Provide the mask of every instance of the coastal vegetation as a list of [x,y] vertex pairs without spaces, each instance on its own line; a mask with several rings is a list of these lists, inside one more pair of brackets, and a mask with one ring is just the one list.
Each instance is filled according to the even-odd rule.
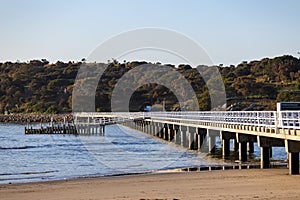
[[[62,62],[50,63],[45,59],[40,60],[33,60],[26,62],[8,62],[0,63],[0,113],[67,113],[72,111],[72,91],[78,70],[83,65],[93,66],[96,70],[99,63],[86,63],[85,59],[79,62]],[[228,66],[224,66],[221,64],[217,66],[222,76],[225,85],[228,110],[275,110],[276,101],[300,101],[300,60],[292,56],[285,55],[279,57],[271,58],[267,58],[257,61],[244,61],[236,66],[232,65]],[[96,92],[96,111],[111,111],[110,103],[112,93],[116,84],[125,73],[139,65],[146,64],[146,62],[135,61],[131,62],[120,62],[114,59],[108,63],[108,67],[104,72],[98,84]],[[175,95],[167,88],[161,85],[155,84],[148,84],[139,88],[133,94],[130,101],[130,111],[139,111],[144,109],[145,105],[152,105],[153,109],[160,110],[163,102],[167,110],[181,110]],[[199,106],[201,110],[210,110],[210,97],[206,85],[197,69],[185,64],[176,66],[168,64],[167,66],[174,68],[185,77],[193,88],[198,98]]]

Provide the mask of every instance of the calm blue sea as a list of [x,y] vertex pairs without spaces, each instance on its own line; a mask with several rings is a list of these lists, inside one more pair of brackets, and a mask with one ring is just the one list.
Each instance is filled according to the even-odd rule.
[[[89,177],[151,172],[156,170],[191,167],[196,167],[202,165],[228,164],[219,159],[209,158],[203,153],[188,151],[173,144],[156,139],[146,134],[119,125],[107,126],[105,136],[84,136],[64,135],[24,135],[24,125],[0,123],[0,184],[24,182],[55,180],[83,177]],[[286,159],[286,155],[283,148],[273,148],[273,159]],[[255,154],[259,155],[259,149],[255,146]]]

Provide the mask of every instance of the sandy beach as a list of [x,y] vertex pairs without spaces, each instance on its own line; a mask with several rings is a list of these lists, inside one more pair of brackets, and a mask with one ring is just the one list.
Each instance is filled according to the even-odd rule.
[[131,199],[142,200],[166,199],[170,200],[179,199],[197,200],[202,199],[299,199],[300,195],[300,176],[290,176],[287,169],[271,169],[267,170],[253,169],[246,169],[242,170],[211,171],[203,172],[188,172],[166,173],[150,174],[135,176],[109,177],[103,178],[86,178],[70,180],[6,185],[0,185],[0,200],[17,199],[28,200],[41,199],[50,200],[54,199],[91,200],[102,200]]

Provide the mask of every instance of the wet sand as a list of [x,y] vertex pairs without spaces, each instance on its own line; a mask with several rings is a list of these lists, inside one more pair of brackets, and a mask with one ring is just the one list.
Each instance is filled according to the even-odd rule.
[[299,199],[300,195],[300,176],[290,176],[287,169],[267,169],[263,170],[257,169],[246,169],[242,170],[211,171],[203,172],[180,172],[170,173],[148,174],[136,176],[107,177],[105,178],[86,178],[70,180],[20,184],[4,185],[0,185],[0,200],[13,199],[31,200],[38,199],[52,200],[57,199],[88,200],[101,200],[134,199],[138,200],[147,199],[172,199],[186,199],[190,200],[209,199]]

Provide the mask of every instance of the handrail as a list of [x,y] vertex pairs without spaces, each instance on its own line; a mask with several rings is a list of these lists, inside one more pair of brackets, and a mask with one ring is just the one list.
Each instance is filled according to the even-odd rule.
[[186,112],[89,112],[73,113],[75,118],[84,118],[88,117],[95,118],[108,118],[108,121],[112,119],[116,122],[120,122],[126,120],[132,120],[140,118],[144,118],[148,117],[153,119],[168,120],[178,120],[186,122],[191,122],[195,123],[200,122],[208,122],[215,123],[232,124],[264,127],[278,129],[278,128],[287,129],[300,129],[300,111],[202,111],[190,111]]

